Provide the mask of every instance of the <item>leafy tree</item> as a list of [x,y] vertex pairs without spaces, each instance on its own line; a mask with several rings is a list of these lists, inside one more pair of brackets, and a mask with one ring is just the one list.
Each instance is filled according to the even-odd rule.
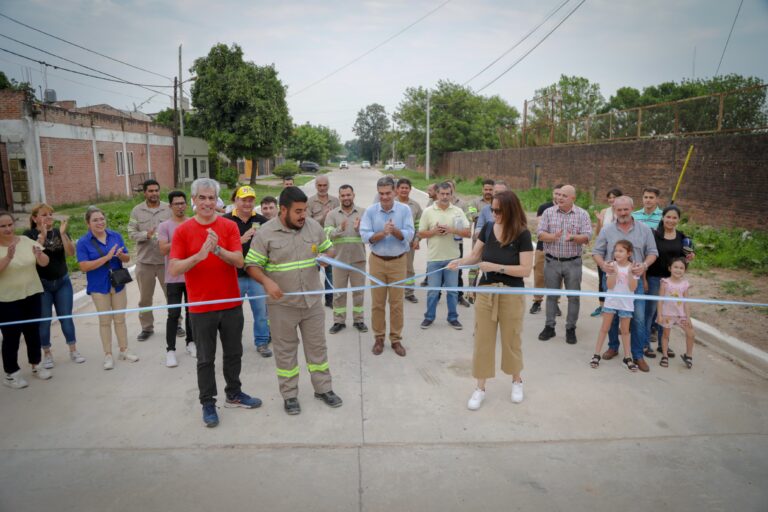
[[389,127],[389,123],[388,116],[384,107],[379,104],[375,103],[367,106],[359,111],[352,131],[358,136],[361,154],[372,162],[378,161],[380,157],[383,138]]
[[28,98],[34,97],[34,90],[29,83],[25,82],[19,82],[14,79],[9,79],[5,73],[0,70],[0,90],[4,90],[9,89],[15,91],[21,91],[26,93]]
[[[215,150],[223,152],[233,161],[241,156],[252,160],[271,157],[281,151],[291,134],[292,124],[285,98],[286,90],[273,66],[259,66],[253,63],[244,61],[242,49],[236,43],[229,47],[223,44],[216,44],[207,56],[196,59],[191,70],[197,77],[191,91],[193,103],[197,109],[196,116],[205,138]],[[251,177],[251,184],[255,183],[255,172]]]
[[346,153],[346,158],[349,160],[362,160],[363,158],[361,152],[360,142],[359,139],[352,139],[344,143],[344,150]]
[[343,151],[343,147],[341,143],[339,134],[334,129],[321,125],[317,126],[317,128],[325,140],[325,144],[329,159],[338,156]]
[[289,141],[287,154],[288,158],[296,159],[302,161],[308,160],[317,162],[323,164],[328,160],[329,153],[327,133],[318,127],[313,126],[307,123],[296,127]]

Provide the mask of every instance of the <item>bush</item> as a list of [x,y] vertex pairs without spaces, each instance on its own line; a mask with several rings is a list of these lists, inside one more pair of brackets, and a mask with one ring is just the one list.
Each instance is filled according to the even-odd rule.
[[218,175],[218,181],[225,184],[230,188],[234,188],[237,187],[239,177],[239,173],[237,169],[232,167],[226,167],[219,170]]
[[300,173],[299,167],[293,162],[286,162],[274,168],[273,174],[281,178],[296,175]]

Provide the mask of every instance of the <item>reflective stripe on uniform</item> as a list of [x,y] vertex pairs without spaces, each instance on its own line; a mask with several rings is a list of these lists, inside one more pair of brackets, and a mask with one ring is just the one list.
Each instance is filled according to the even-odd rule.
[[276,272],[282,272],[301,269],[306,268],[314,267],[316,264],[316,258],[311,258],[309,259],[296,261],[283,263],[279,264],[275,264],[267,263],[264,267],[265,271]]
[[346,307],[341,307],[337,308],[333,308],[333,313],[338,314],[342,314],[346,313],[347,310]]
[[326,239],[318,248],[318,252],[324,252],[331,248],[333,244],[332,243],[330,239],[326,238]]
[[364,313],[365,310],[363,306],[357,307],[356,306],[352,308],[352,309],[354,313]]
[[341,237],[334,239],[334,243],[338,244],[351,243],[363,243],[363,242],[361,237],[348,236],[350,237]]
[[247,254],[245,259],[245,263],[250,263],[255,264],[262,267],[266,265],[269,260],[266,256],[259,253],[253,249],[250,249]]
[[333,226],[327,226],[324,229],[325,234],[326,232],[326,236],[330,236],[330,235],[335,229],[335,227]]
[[290,378],[298,376],[300,370],[298,365],[292,369],[284,369],[276,368],[276,373],[278,377]]
[[327,371],[329,370],[329,366],[327,361],[321,364],[314,364],[308,363],[307,365],[309,372],[320,372]]

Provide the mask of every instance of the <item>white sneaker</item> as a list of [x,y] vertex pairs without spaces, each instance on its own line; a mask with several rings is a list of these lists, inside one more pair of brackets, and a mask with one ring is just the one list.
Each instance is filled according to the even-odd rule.
[[129,362],[135,362],[139,361],[139,357],[132,353],[127,350],[123,351],[120,351],[118,357],[119,360],[125,360]]
[[104,361],[103,366],[104,370],[112,370],[114,367],[114,362],[113,357],[110,353],[109,355],[106,355]]
[[524,397],[523,392],[523,382],[513,382],[512,384],[511,401],[514,403],[521,403]]
[[39,365],[31,369],[34,376],[42,380],[47,380],[52,377],[52,373],[49,369],[42,367]]
[[72,351],[70,351],[69,355],[71,360],[76,363],[83,363],[87,360],[76,350]]
[[42,361],[42,364],[43,368],[48,369],[52,369],[54,366],[54,361],[51,353],[44,353]]
[[468,402],[467,407],[471,410],[475,410],[479,409],[484,400],[485,396],[485,390],[475,389],[471,397]]
[[193,342],[186,345],[186,351],[191,357],[196,358],[197,358],[197,351],[196,344]]
[[169,368],[177,367],[178,365],[177,360],[175,355],[175,351],[167,351],[166,356],[166,366]]
[[6,374],[6,375],[3,381],[4,385],[14,389],[21,389],[28,386],[28,382],[21,377],[21,371],[19,370],[11,374]]

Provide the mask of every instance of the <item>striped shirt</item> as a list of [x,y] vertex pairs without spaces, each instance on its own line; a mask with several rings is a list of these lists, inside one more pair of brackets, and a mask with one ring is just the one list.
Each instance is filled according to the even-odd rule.
[[569,212],[564,212],[556,205],[545,210],[539,222],[537,234],[546,233],[553,234],[562,230],[562,236],[555,242],[544,242],[544,253],[559,258],[577,257],[582,255],[583,244],[566,240],[566,234],[575,235],[587,235],[587,239],[591,238],[592,232],[591,220],[588,213],[574,204]]
[[644,211],[646,210],[641,209],[632,213],[633,218],[638,221],[641,222],[653,230],[657,229],[662,218],[662,211],[658,206],[654,211],[649,214]]

